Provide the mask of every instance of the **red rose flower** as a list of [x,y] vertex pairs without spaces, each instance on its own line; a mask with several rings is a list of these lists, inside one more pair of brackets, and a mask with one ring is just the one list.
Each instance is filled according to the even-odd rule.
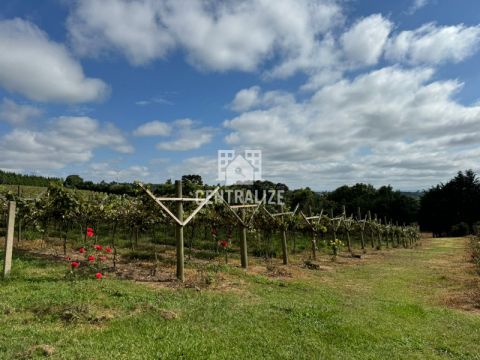
[[103,275],[99,272],[97,273],[96,273],[95,277],[98,279],[102,279]]
[[98,251],[102,250],[102,246],[100,245],[93,245],[94,248]]
[[219,240],[219,245],[224,248],[228,247],[228,243],[229,244],[227,240],[221,240],[220,242]]
[[80,253],[85,253],[86,249],[83,247],[82,246],[79,250]]
[[91,227],[87,228],[86,233],[86,234],[88,237],[92,237],[94,236],[94,232],[93,228],[89,228]]
[[71,263],[72,268],[76,268],[81,264],[78,262],[74,262],[76,261],[72,262]]
[[88,257],[88,261],[93,262],[95,259],[95,257],[91,255]]
[[113,249],[112,251],[112,247],[111,249],[108,245],[105,249],[106,252],[108,253],[112,253]]

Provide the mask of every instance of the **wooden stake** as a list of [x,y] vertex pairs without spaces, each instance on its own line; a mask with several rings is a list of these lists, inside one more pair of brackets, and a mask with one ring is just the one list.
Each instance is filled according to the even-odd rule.
[[386,247],[389,248],[389,231],[390,231],[388,227],[387,219],[386,215],[384,218],[384,222],[386,231],[385,238],[386,243]]
[[348,250],[351,254],[352,252],[352,250],[350,238],[350,222],[347,226],[346,209],[345,205],[343,205],[343,216],[344,226],[346,231],[347,243]]
[[[361,225],[361,229],[360,233],[361,237],[361,249],[364,250],[365,250],[365,244],[364,233],[365,223],[364,223],[362,224]],[[361,216],[361,210],[359,206],[357,209],[358,216],[358,220],[361,224],[362,219]]]
[[[18,243],[21,241],[22,233],[22,225],[21,218],[20,218],[18,219],[17,220],[17,245],[18,247]],[[20,201],[21,191],[21,187],[22,186],[18,185],[17,190],[17,196]]]
[[[179,281],[184,282],[184,244],[183,229],[184,231],[183,222],[183,202],[179,201],[177,204],[177,215],[176,217],[179,221],[176,226],[176,251],[177,269],[176,276]],[[176,180],[175,184],[177,197],[182,198],[182,183],[180,180]]]
[[249,268],[248,267],[248,263],[247,242],[247,227],[244,225],[246,221],[246,217],[245,210],[243,207],[241,210],[242,220],[243,224],[241,225],[242,227],[242,235],[240,243],[241,263],[241,267],[245,269]]
[[371,247],[374,248],[374,231],[372,226],[372,222],[371,213],[369,209],[368,212],[368,219],[370,228],[371,242]]
[[15,224],[16,201],[10,201],[8,209],[8,220],[7,235],[5,241],[5,253],[3,275],[4,278],[8,277],[11,271],[12,261],[13,244]]
[[[281,215],[282,219],[282,247],[283,263],[284,265],[288,265],[288,255],[287,240],[286,229],[285,218],[283,214]],[[282,205],[281,211],[284,212],[284,209]]]

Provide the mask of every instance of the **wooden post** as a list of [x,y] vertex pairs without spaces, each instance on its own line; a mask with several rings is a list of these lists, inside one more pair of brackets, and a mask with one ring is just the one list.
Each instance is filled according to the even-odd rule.
[[[17,219],[17,244],[21,241],[22,233],[22,224],[21,217]],[[21,187],[22,186],[18,185],[17,190],[17,196],[20,201],[21,191]]]
[[[311,242],[312,260],[316,261],[316,230],[312,223],[311,225],[312,229],[312,240]],[[309,207],[309,215],[310,217],[313,216],[312,209],[310,205]]]
[[[242,235],[240,243],[241,263],[241,267],[245,269],[249,268],[248,267],[248,263],[247,242],[247,228],[246,226],[242,224]],[[245,224],[246,218],[245,209],[243,208],[241,210],[242,220]]]
[[372,221],[371,214],[370,210],[368,210],[368,218],[370,225],[369,224],[370,228],[371,242],[371,246],[373,250],[374,247],[374,232],[371,221]]
[[16,201],[10,201],[8,208],[8,218],[7,233],[5,241],[5,253],[3,275],[4,278],[8,277],[11,271],[12,261],[13,244],[15,224]]
[[283,259],[283,263],[284,265],[288,265],[288,256],[287,243],[287,239],[286,230],[285,227],[282,231],[282,247]]
[[[184,231],[183,225],[177,224],[176,227],[177,231],[176,232],[176,250],[177,270],[176,274],[179,281],[184,282],[184,244],[183,229]],[[178,200],[177,207],[177,218],[183,223],[183,202]],[[179,179],[175,183],[176,191],[176,195],[178,198],[182,198],[182,183]]]
[[389,248],[389,235],[390,229],[388,227],[387,218],[385,215],[384,220],[384,222],[386,231],[385,238],[386,243],[386,247]]
[[395,232],[395,236],[397,243],[397,247],[400,247],[400,237],[399,230],[398,221],[396,221],[395,230],[396,230]]
[[348,250],[351,254],[352,252],[352,250],[350,236],[350,222],[347,226],[346,220],[347,222],[346,213],[346,208],[344,204],[343,207],[343,217],[346,234],[347,240],[347,244]]
[[330,220],[332,223],[333,241],[337,240],[336,239],[336,229],[335,225],[333,221],[334,216],[333,215],[333,210],[332,208],[330,212],[331,220]]
[[359,221],[361,225],[361,229],[360,233],[361,237],[361,249],[364,250],[365,250],[365,246],[364,233],[365,224],[362,224],[361,221],[362,221],[361,214],[361,210],[359,206],[357,209],[358,222]]
[[[288,265],[288,254],[287,241],[286,228],[285,219],[284,215],[280,215],[282,216],[282,247],[283,263],[284,265]],[[281,210],[283,212],[284,212],[284,208],[282,205]]]

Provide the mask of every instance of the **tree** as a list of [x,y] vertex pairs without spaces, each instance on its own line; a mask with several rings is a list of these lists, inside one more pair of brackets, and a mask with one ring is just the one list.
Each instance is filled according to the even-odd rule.
[[203,185],[203,181],[201,176],[200,175],[196,175],[190,174],[192,175],[183,175],[182,178],[182,183],[185,184],[189,182],[190,183],[193,185]]
[[64,186],[68,188],[79,188],[84,182],[84,180],[78,175],[68,175],[64,182]]
[[474,224],[480,219],[480,183],[475,173],[471,170],[467,170],[463,172],[459,171],[455,177],[445,184],[440,184],[433,187],[424,193],[420,202],[420,211],[419,218],[422,229],[431,231],[438,236],[446,234],[459,233],[459,229],[472,229]]

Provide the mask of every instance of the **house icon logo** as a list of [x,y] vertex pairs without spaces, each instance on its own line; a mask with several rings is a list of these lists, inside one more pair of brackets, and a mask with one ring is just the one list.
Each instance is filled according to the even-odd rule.
[[261,175],[262,158],[261,154],[261,150],[245,150],[243,155],[235,153],[235,150],[218,150],[218,181],[224,181],[225,185],[242,184],[250,184],[258,180],[262,180]]

